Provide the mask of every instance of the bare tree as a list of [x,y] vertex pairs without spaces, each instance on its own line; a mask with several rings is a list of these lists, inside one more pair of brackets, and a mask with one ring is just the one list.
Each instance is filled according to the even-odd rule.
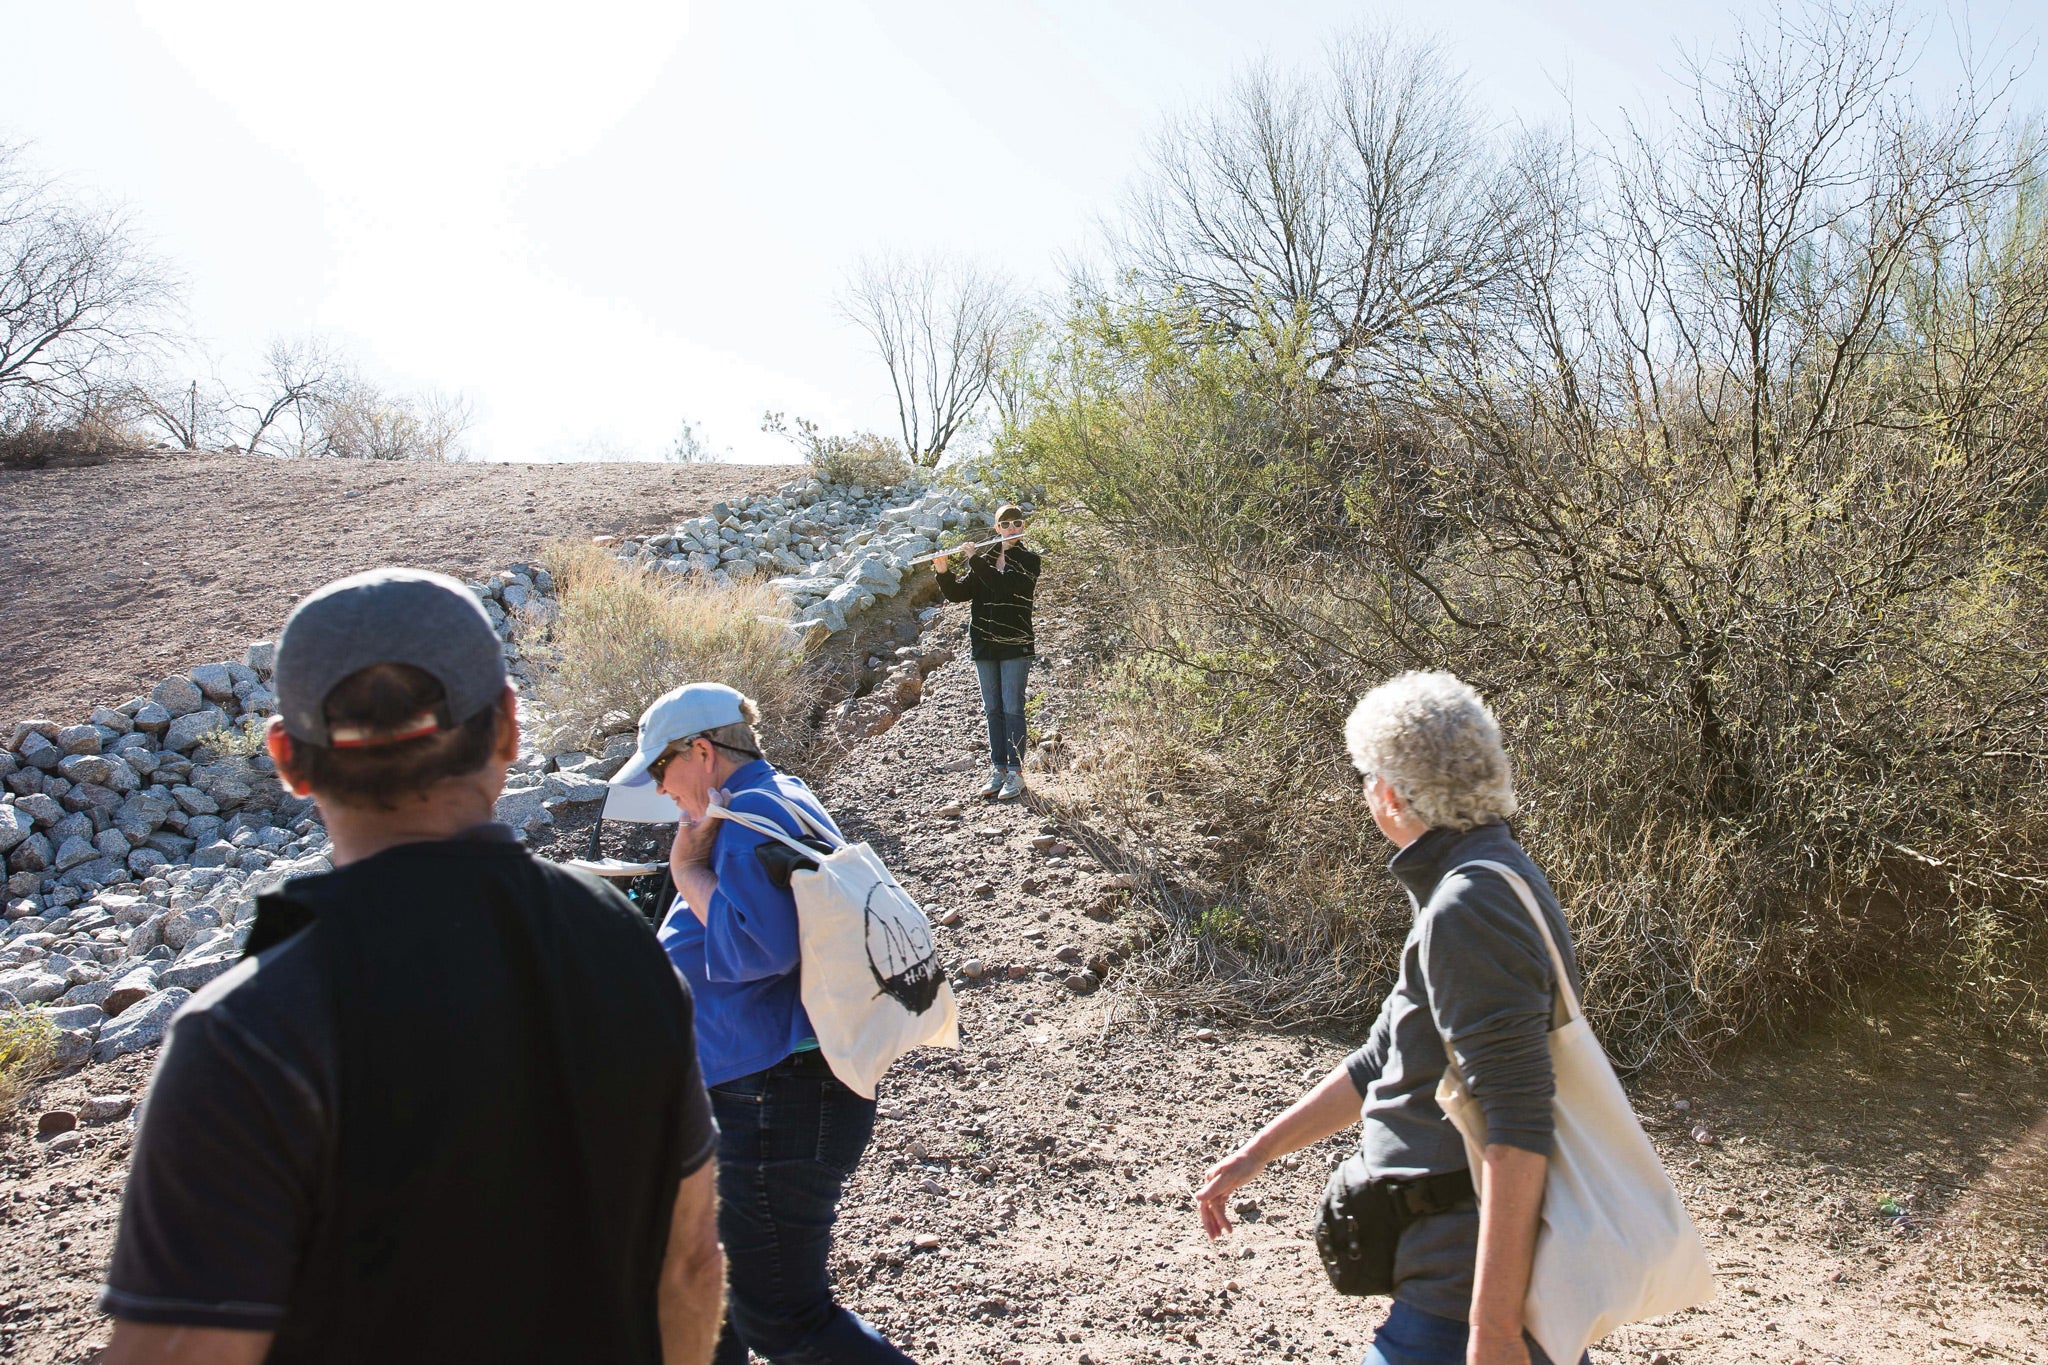
[[184,451],[213,450],[227,445],[232,438],[232,400],[218,376],[187,379],[182,386],[171,380],[157,378],[129,383],[121,389],[123,405],[130,414],[161,433],[173,448]]
[[864,331],[889,372],[905,450],[919,466],[936,466],[950,443],[974,420],[1007,353],[1007,337],[1019,307],[1006,279],[974,264],[932,255],[915,259],[887,254],[862,260],[841,300],[841,314]]
[[1333,45],[1320,78],[1303,78],[1262,65],[1243,73],[1219,109],[1170,122],[1154,143],[1150,160],[1108,236],[1119,270],[1158,306],[1186,309],[1197,325],[1272,356],[1300,351],[1325,384],[1360,382],[1385,373],[1377,358],[1423,345],[1445,314],[1490,296],[1507,277],[1524,209],[1500,158],[1482,133],[1462,76],[1434,43],[1411,41],[1380,27],[1361,31]]
[[39,405],[72,402],[108,369],[129,359],[159,337],[163,318],[176,293],[167,269],[134,243],[123,212],[73,203],[51,183],[31,175],[21,146],[0,143],[0,408],[31,401]]
[[264,388],[259,400],[237,404],[234,410],[245,418],[239,440],[246,453],[297,456],[321,454],[326,414],[355,381],[349,367],[328,344],[316,338],[274,339],[265,352]]

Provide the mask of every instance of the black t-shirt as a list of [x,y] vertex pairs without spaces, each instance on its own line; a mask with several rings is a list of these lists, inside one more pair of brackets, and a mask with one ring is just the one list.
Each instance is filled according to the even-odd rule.
[[1036,583],[1040,574],[1041,556],[1021,544],[1012,544],[1002,553],[1003,569],[997,570],[998,549],[991,548],[976,553],[955,573],[941,574],[937,580],[942,594],[951,601],[971,601],[970,648],[974,660],[1003,660],[1034,655],[1033,611]]
[[[237,965],[188,1002],[171,1027],[144,1107],[102,1308],[117,1318],[156,1323],[277,1330],[308,1287],[301,1275],[342,1184],[340,1130],[345,1121],[341,1013],[356,1006],[324,976],[323,924],[317,915],[308,927]],[[657,1054],[644,1037],[573,1036],[633,1018],[631,1012],[544,1021],[536,1035],[512,1014],[558,1012],[562,993],[450,990],[450,1000],[484,1000],[483,1017],[464,1021],[457,1034],[478,1049],[500,1049],[521,1038],[566,1035],[561,1054],[626,1056],[655,1093],[677,1095],[681,1112],[636,1114],[628,1096],[595,1097],[613,1122],[645,1122],[652,1143],[619,1133],[618,1151],[663,1151],[663,1168],[687,1175],[712,1155],[716,1137],[689,1027],[689,995],[639,916],[609,886],[533,860],[500,825],[467,839],[395,849],[332,875],[293,882],[286,898],[320,882],[358,902],[395,879],[434,881],[432,914],[478,908],[453,906],[470,888],[480,902],[511,888],[522,895],[536,923],[561,935],[513,933],[521,947],[544,938],[570,981],[631,981],[643,992],[675,990],[676,998],[641,1002],[663,1040]],[[664,1244],[674,1185],[665,1199],[611,1200],[616,1254],[630,1260]],[[502,1190],[503,1200],[536,1208],[576,1187],[573,1177]],[[553,1105],[529,1105],[518,1117],[539,1126],[569,1122]],[[479,1258],[545,1256],[548,1247],[479,1249]],[[449,1302],[448,1313],[503,1314],[506,1304]],[[554,1057],[488,1059],[547,1072]],[[450,1087],[460,1091],[464,1059],[445,1058]],[[501,903],[484,908],[496,926],[516,922]],[[649,1266],[624,1265],[626,1280],[652,1282]],[[416,948],[398,941],[388,951],[404,955]],[[432,1143],[430,1130],[409,1135]],[[489,1169],[487,1149],[475,1166]]]

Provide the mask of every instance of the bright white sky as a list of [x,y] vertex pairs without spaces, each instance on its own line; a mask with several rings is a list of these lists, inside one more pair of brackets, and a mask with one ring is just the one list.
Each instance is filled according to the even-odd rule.
[[[1418,11],[1381,0],[753,0],[583,0],[572,6],[515,0],[353,0],[345,5],[246,0],[0,0],[0,139],[29,139],[37,163],[82,191],[130,203],[149,241],[187,277],[191,328],[230,370],[251,362],[269,336],[331,334],[387,383],[465,390],[477,403],[476,453],[496,460],[658,452],[687,418],[740,458],[789,459],[789,446],[757,430],[770,407],[841,429],[896,431],[884,373],[832,303],[848,267],[865,250],[936,248],[978,256],[1033,288],[1056,288],[1061,260],[1087,251],[1163,114],[1207,100],[1252,56],[1308,63],[1333,31],[1364,18]],[[1724,8],[1614,0],[1438,0],[1429,19],[1502,118],[1553,119],[1569,83],[1583,124],[1665,98],[1679,44],[1718,43],[1732,26]],[[1974,45],[2031,55],[2048,0],[1968,0]],[[1958,20],[1941,20],[1933,46],[1950,50]]]

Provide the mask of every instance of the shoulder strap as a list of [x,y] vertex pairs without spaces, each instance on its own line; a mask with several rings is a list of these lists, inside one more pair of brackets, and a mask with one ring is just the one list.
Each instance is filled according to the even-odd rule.
[[1490,860],[1474,860],[1452,868],[1446,875],[1470,868],[1486,868],[1496,873],[1508,882],[1534,922],[1546,946],[1554,971],[1559,992],[1568,1010],[1567,1019],[1578,1019],[1584,1015],[1547,919],[1526,880],[1517,872],[1503,864]]
[[[742,812],[713,800],[707,811],[707,818],[724,819],[765,837],[773,838],[808,857],[816,857],[816,850],[806,846],[771,819]],[[800,831],[804,831],[838,849],[845,847],[845,840],[835,835],[797,804],[789,801],[778,793],[757,788],[753,789],[779,804],[796,822]]]
[[779,804],[798,824],[799,828],[831,845],[835,849],[846,847],[847,841],[821,822],[799,803],[791,801],[776,791],[765,789],[753,789]]
[[774,821],[765,817],[750,815],[720,804],[713,800],[706,812],[706,819],[723,819],[765,837],[776,840],[801,853],[808,858],[817,856],[815,850],[806,847]]

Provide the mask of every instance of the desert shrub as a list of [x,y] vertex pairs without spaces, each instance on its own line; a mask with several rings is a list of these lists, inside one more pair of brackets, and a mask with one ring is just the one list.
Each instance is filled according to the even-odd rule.
[[41,468],[51,464],[94,463],[145,448],[147,441],[126,422],[120,406],[92,393],[55,398],[36,394],[0,405],[0,468]]
[[[1284,999],[1273,978],[1300,982],[1292,1012],[1357,1024],[1376,1006],[1378,985],[1322,970],[1332,956],[1381,964],[1408,917],[1388,882],[1332,876],[1331,867],[1382,859],[1341,754],[1339,725],[1355,694],[1403,668],[1448,667],[1478,686],[1500,714],[1525,800],[1518,828],[1573,910],[1592,1013],[1619,1059],[1632,1065],[1796,1022],[1814,1002],[1874,975],[1938,974],[1977,1018],[2040,1027],[2048,882],[2048,573],[2038,526],[2048,395],[2048,228],[2027,140],[1995,133],[1971,110],[1924,117],[1898,94],[1898,39],[1876,18],[1828,10],[1697,75],[1697,102],[1671,131],[1589,167],[1566,148],[1530,146],[1491,184],[1518,198],[1474,238],[1490,287],[1333,345],[1330,320],[1352,312],[1218,287],[1236,312],[1205,305],[1194,250],[1081,300],[1006,445],[1065,501],[1086,505],[1111,548],[1097,568],[1129,649],[1169,666],[1135,673],[1105,722],[1135,737],[1124,760],[1164,786],[1205,747],[1219,781],[1180,785],[1236,831],[1203,891],[1239,905],[1266,945],[1248,961],[1234,920],[1228,957],[1258,1000]],[[1346,224],[1359,239],[1434,219],[1428,182],[1331,211],[1400,218]],[[1332,96],[1347,109],[1407,87],[1383,81]],[[1216,945],[1184,955],[1188,971],[1226,965]],[[1359,117],[1394,141],[1411,120]],[[1283,171],[1322,175],[1311,145]]]
[[775,598],[764,586],[745,584],[722,588],[619,563],[600,547],[565,543],[550,547],[541,557],[558,586],[559,616],[549,625],[547,643],[533,648],[543,668],[535,696],[549,722],[580,742],[594,743],[606,734],[631,732],[644,708],[662,693],[690,680],[724,682],[756,700],[762,712],[764,739],[773,754],[786,760],[806,743],[802,722],[808,694],[801,655],[789,646],[787,629],[773,617]]
[[310,452],[340,459],[457,461],[466,457],[463,440],[473,422],[473,409],[462,395],[435,391],[413,394],[390,392],[356,376],[338,385],[335,392],[320,403]]
[[54,1058],[57,1038],[54,1025],[34,1009],[16,1009],[0,1012],[0,1124],[8,1121],[25,1088],[48,1071]]
[[833,436],[803,417],[788,419],[781,412],[765,414],[762,430],[787,438],[799,449],[813,476],[829,484],[859,484],[871,488],[897,487],[911,476],[911,464],[897,440],[870,432]]

